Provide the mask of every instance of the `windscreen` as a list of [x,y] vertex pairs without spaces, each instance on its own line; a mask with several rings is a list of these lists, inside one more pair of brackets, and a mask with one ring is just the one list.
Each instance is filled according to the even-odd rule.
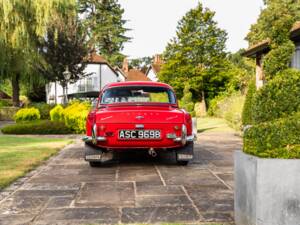
[[172,90],[168,89],[168,88],[152,86],[126,86],[124,87],[116,87],[107,89],[103,94],[101,100],[101,104],[125,103],[166,103],[175,104],[176,102],[175,96]]

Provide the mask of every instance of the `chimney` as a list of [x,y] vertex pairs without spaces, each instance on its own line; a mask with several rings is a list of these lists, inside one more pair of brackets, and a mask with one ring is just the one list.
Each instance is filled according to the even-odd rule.
[[161,65],[162,63],[161,55],[159,54],[157,54],[154,56],[154,60],[153,64]]
[[123,63],[122,69],[124,73],[128,73],[129,71],[128,59],[126,58],[124,58]]

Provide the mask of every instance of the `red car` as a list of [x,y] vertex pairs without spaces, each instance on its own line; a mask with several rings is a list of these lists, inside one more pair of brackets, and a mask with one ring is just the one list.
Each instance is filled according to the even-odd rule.
[[96,108],[89,113],[86,123],[86,135],[83,139],[85,142],[85,160],[89,162],[91,166],[96,166],[100,163],[112,159],[115,151],[124,151],[132,149],[139,150],[147,150],[152,157],[156,157],[158,151],[172,151],[176,156],[177,162],[182,165],[187,165],[189,161],[193,158],[193,153],[194,141],[196,137],[195,125],[190,114],[183,109],[179,109],[175,94],[172,88],[167,84],[156,82],[121,82],[117,83],[112,83],[104,87],[99,96]]

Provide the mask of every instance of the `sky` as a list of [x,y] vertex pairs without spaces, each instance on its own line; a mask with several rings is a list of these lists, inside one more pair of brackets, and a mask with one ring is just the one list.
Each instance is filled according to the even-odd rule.
[[[198,3],[198,0],[119,0],[119,2],[125,11],[123,17],[127,20],[126,27],[131,29],[131,31],[127,32],[127,36],[132,38],[131,42],[125,44],[122,53],[126,55],[130,58],[135,58],[154,55],[163,52],[170,39],[175,36],[178,21],[192,8],[196,7]],[[215,19],[218,23],[219,27],[227,31],[228,35],[227,47],[227,51],[235,52],[241,48],[247,48],[248,44],[244,39],[251,25],[256,22],[261,9],[263,6],[262,0],[200,0],[206,8],[207,7],[216,12]]]

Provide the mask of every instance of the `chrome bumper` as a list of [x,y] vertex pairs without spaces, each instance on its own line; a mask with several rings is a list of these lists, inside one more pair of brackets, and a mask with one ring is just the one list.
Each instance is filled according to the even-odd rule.
[[[92,136],[86,136],[81,139],[85,142],[92,142],[93,139]],[[103,137],[99,136],[95,138],[97,139],[95,140],[100,141],[106,141],[106,137]]]
[[[187,142],[192,142],[197,140],[197,136],[193,134],[194,135],[187,136],[186,139]],[[178,137],[174,139],[174,142],[181,142],[182,140],[182,138],[180,137]]]

